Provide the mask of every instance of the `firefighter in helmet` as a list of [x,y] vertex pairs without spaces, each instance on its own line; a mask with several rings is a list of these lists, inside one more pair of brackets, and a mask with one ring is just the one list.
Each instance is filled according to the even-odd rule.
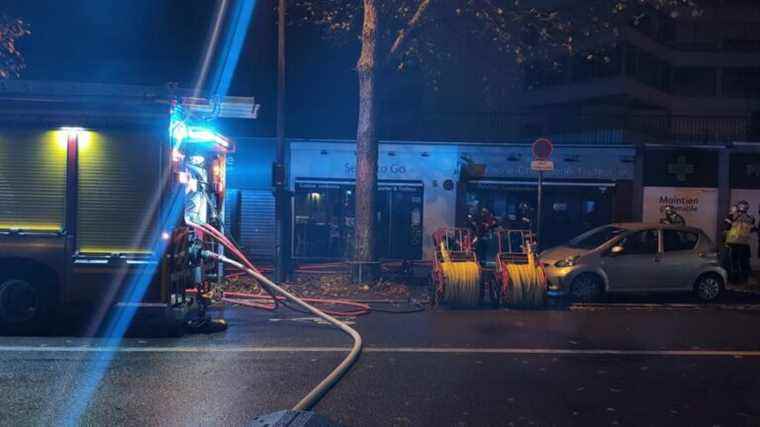
[[664,217],[660,219],[660,224],[672,225],[676,225],[681,226],[686,225],[685,219],[681,215],[676,212],[675,208],[671,205],[666,205],[663,209]]
[[730,266],[729,270],[733,280],[739,283],[746,283],[751,275],[751,270],[750,261],[751,255],[750,244],[751,234],[755,225],[755,218],[749,214],[749,203],[743,200],[735,205],[735,209],[724,219],[725,223],[730,226],[725,239],[729,254]]
[[490,210],[484,207],[479,211],[478,216],[469,218],[470,226],[475,236],[473,243],[475,247],[476,255],[480,262],[485,262],[491,245],[492,245],[492,231],[498,226],[498,222]]
[[532,230],[532,223],[533,211],[527,202],[520,202],[515,213],[507,215],[504,219],[504,227],[513,230]]

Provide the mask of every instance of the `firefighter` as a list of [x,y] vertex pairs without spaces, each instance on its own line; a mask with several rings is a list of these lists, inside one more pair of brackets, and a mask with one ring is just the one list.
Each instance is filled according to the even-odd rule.
[[473,231],[475,238],[473,242],[477,258],[481,262],[485,262],[492,239],[492,231],[498,226],[498,222],[492,213],[486,208],[482,208],[477,217],[470,215],[468,216],[468,220],[470,227]]
[[737,213],[737,209],[736,205],[731,206],[727,217],[724,219],[722,232],[720,236],[719,251],[720,261],[725,270],[731,274],[732,270],[732,261],[730,249],[726,243],[727,235],[731,228],[733,221],[736,217]]
[[518,206],[516,214],[509,214],[505,223],[505,227],[512,230],[532,230],[533,215],[533,211],[529,204],[525,202],[521,202]]
[[726,244],[730,258],[730,270],[732,278],[739,283],[746,283],[751,275],[751,270],[750,261],[751,255],[750,244],[751,234],[755,225],[755,218],[749,214],[749,203],[743,200],[736,204],[734,214],[729,214],[724,220],[730,227],[726,235]]
[[675,208],[671,205],[668,205],[663,208],[664,217],[659,220],[661,224],[682,226],[686,225],[685,219],[681,215],[676,212]]

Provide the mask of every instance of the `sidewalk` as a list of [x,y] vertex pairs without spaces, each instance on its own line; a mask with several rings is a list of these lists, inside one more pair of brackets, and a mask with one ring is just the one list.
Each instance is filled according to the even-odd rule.
[[743,284],[735,284],[731,283],[727,284],[726,289],[737,292],[746,293],[756,295],[760,295],[760,271],[754,271],[752,276],[747,283]]

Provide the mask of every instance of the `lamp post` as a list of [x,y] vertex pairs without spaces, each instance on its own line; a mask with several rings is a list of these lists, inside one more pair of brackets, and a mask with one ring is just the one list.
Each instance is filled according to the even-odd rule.
[[276,281],[280,282],[286,280],[290,266],[290,230],[289,226],[290,210],[290,196],[287,186],[287,169],[286,165],[288,148],[288,144],[285,137],[286,55],[285,57],[286,0],[278,0],[278,48],[277,71],[277,95],[276,136],[277,141],[276,152],[276,159],[272,173],[275,201],[275,243],[274,276]]

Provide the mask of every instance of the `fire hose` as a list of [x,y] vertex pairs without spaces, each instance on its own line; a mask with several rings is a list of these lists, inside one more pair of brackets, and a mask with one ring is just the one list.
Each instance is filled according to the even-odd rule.
[[[418,303],[412,304],[412,308],[406,309],[390,309],[370,306],[369,303],[378,304],[393,304],[397,301],[386,300],[365,302],[336,299],[310,298],[301,298],[305,301],[314,304],[323,304],[337,306],[348,306],[351,310],[332,310],[322,309],[325,313],[339,317],[354,317],[368,314],[372,311],[401,314],[424,311],[424,306]],[[277,308],[279,302],[291,309],[299,310],[287,305],[287,300],[281,297],[276,297],[268,288],[264,287],[268,295],[238,292],[236,293],[224,292],[223,301],[244,306],[272,311]],[[261,274],[260,270],[256,268],[234,244],[227,239],[225,235],[208,224],[196,224],[188,222],[188,225],[200,231],[207,232],[238,258],[247,267]]]
[[[307,410],[314,406],[327,391],[342,377],[358,358],[362,347],[362,339],[358,332],[333,316],[359,316],[370,312],[370,304],[361,302],[312,298],[301,298],[293,294],[271,281],[257,269],[253,265],[238,248],[234,245],[220,232],[208,224],[201,225],[188,222],[188,225],[200,231],[205,231],[241,260],[240,262],[208,250],[201,251],[201,257],[205,259],[213,259],[237,268],[250,275],[260,282],[268,295],[242,292],[225,292],[223,301],[249,307],[270,310],[276,309],[278,302],[293,310],[311,313],[343,331],[353,339],[353,346],[346,358],[326,377],[292,408],[296,411]],[[352,307],[353,311],[337,311],[332,315],[326,310],[321,310],[313,306],[314,303],[341,305]],[[400,311],[374,308],[378,311],[401,313],[415,312],[425,308],[420,306],[412,310]],[[288,300],[296,304],[300,309],[287,305]],[[387,300],[372,301],[379,304],[392,302]]]
[[545,288],[545,277],[541,269],[532,264],[508,264],[506,267],[506,273],[509,281],[506,289],[505,300],[506,304],[515,308],[532,308],[539,307],[544,304]]
[[443,300],[448,303],[456,306],[465,307],[473,307],[478,305],[480,297],[480,289],[481,275],[480,268],[477,262],[473,261],[462,261],[458,262],[446,261],[441,263],[441,267],[445,278],[445,283],[443,296]]
[[349,335],[354,341],[352,348],[347,357],[323,380],[293,407],[293,411],[302,411],[310,409],[345,373],[357,359],[361,351],[362,345],[362,339],[358,332],[345,323],[322,311],[277,285],[259,272],[227,257],[204,249],[201,255],[205,258],[211,258],[238,268],[245,271],[275,292],[304,309],[321,318]]

